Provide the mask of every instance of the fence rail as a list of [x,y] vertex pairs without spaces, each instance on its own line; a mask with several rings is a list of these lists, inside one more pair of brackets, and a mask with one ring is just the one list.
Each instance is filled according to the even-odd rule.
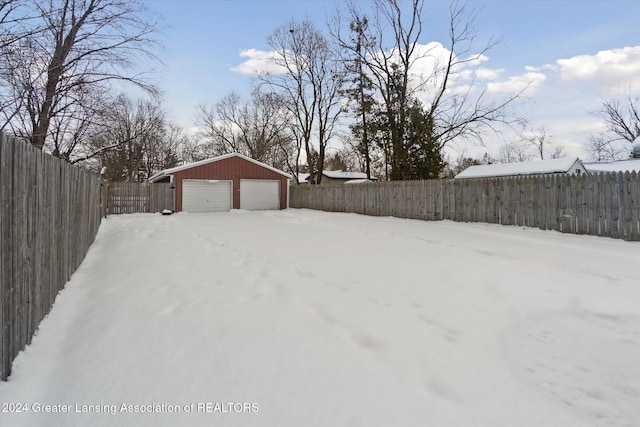
[[6,380],[11,370],[11,364],[16,355],[29,344],[41,320],[47,315],[58,293],[80,264],[95,238],[101,220],[100,181],[98,176],[39,151],[24,142],[0,133],[0,250],[0,343],[0,380]]
[[640,242],[640,176],[634,172],[574,176],[564,175],[453,180],[410,181],[334,186],[292,186],[290,193],[290,207],[304,208],[382,216],[392,216],[428,220],[450,220],[462,222],[479,222],[536,227],[545,230],[555,230],[566,233],[598,235]]
[[145,183],[109,182],[104,185],[106,204],[106,214],[147,213],[153,213],[160,212],[165,209],[173,210],[173,191],[172,184],[168,183],[161,183],[153,184]]

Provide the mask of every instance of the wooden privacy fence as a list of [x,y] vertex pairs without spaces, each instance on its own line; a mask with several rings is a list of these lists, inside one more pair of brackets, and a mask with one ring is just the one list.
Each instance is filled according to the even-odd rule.
[[571,176],[565,175],[447,180],[409,181],[331,186],[292,186],[290,190],[290,206],[294,208],[304,208],[382,216],[390,216],[428,220],[450,220],[462,222],[479,222],[536,227],[545,230],[555,230],[567,233],[597,235],[636,241],[640,241],[640,176],[635,172]]
[[106,209],[105,214],[144,213],[151,213],[160,212],[165,209],[173,210],[173,191],[172,184],[168,183],[159,183],[155,184],[143,183],[113,182],[108,182],[103,186]]
[[48,314],[57,294],[80,264],[95,238],[101,220],[100,197],[100,181],[98,176],[33,148],[28,143],[0,134],[0,244],[0,338],[1,344],[0,365],[0,379],[5,381],[10,373],[12,361],[25,346],[29,344],[40,322]]

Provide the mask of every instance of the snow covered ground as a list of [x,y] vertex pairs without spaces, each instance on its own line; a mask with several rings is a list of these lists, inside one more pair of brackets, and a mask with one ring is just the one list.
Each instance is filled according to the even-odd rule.
[[492,225],[420,221],[296,210],[274,212],[113,216],[102,223],[97,239],[83,263],[59,297],[32,344],[16,359],[9,382],[0,384],[1,426],[191,426],[202,425],[249,426],[636,426],[640,424],[640,243]]

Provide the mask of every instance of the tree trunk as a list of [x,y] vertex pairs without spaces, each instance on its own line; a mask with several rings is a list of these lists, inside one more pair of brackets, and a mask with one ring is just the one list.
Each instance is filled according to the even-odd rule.
[[47,78],[47,83],[45,87],[45,97],[39,112],[38,117],[37,125],[32,134],[31,142],[36,149],[43,150],[50,123],[50,113],[59,80],[62,74],[63,54],[61,47],[57,47],[48,69]]
[[[63,35],[66,22],[62,21],[59,28],[51,28],[52,31],[56,31],[56,47],[47,71],[47,82],[45,88],[45,96],[38,114],[38,120],[37,125],[33,130],[31,141],[34,146],[41,150],[43,149],[49,128],[51,117],[51,109],[68,55],[76,42],[76,35],[90,14],[93,13],[95,6],[95,1],[91,0],[87,7],[86,11],[81,15],[77,21],[73,18],[67,36]],[[69,8],[75,8],[73,4],[65,3],[62,13],[63,16],[70,12],[73,16],[74,10],[69,11]]]

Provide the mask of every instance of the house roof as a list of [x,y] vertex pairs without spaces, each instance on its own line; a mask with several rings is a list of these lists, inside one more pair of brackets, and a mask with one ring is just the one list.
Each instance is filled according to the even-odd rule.
[[298,173],[297,175],[298,179],[298,183],[303,183],[307,182],[308,177],[309,179],[310,174],[308,173]]
[[290,174],[248,157],[238,153],[232,153],[206,159],[199,161],[168,169],[159,172],[150,177],[148,181],[152,183],[158,181],[168,175],[170,175],[176,172],[223,160],[235,157],[238,157],[248,161],[282,175],[288,178],[293,178]]
[[374,182],[374,181],[364,178],[362,179],[353,179],[345,181],[344,184],[363,184],[370,183]]
[[624,172],[628,171],[631,172],[633,171],[640,172],[640,159],[630,159],[628,160],[624,160],[604,162],[594,162],[584,163],[585,168],[590,172]]
[[507,176],[530,175],[541,174],[564,173],[570,172],[576,167],[584,167],[580,159],[576,157],[564,158],[513,163],[478,165],[471,166],[455,176],[456,179],[463,178],[473,178],[488,177]]
[[[323,175],[329,178],[334,179],[343,179],[347,180],[358,179],[367,179],[366,173],[362,172],[348,172],[340,170],[336,171],[324,170]],[[372,176],[371,179],[378,179]]]

